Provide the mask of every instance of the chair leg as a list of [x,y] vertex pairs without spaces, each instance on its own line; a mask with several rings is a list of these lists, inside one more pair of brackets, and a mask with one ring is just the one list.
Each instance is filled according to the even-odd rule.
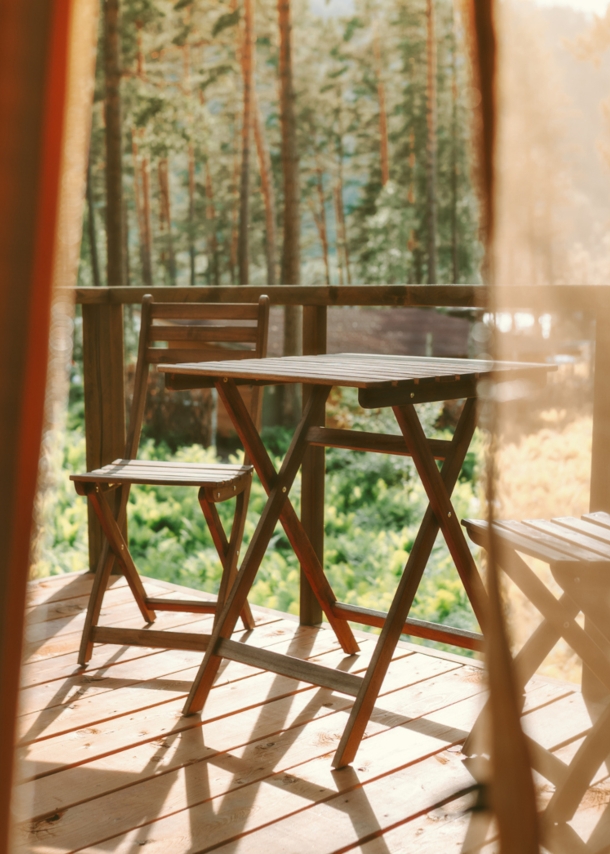
[[102,491],[97,491],[95,485],[92,484],[88,496],[99,520],[111,549],[123,572],[142,615],[145,621],[150,623],[154,622],[156,616],[154,610],[147,605],[147,596],[141,580],[118,524]]
[[114,555],[110,549],[107,541],[105,541],[98,562],[90,595],[81,641],[78,658],[79,665],[84,666],[90,661],[93,651],[92,631],[98,622],[104,595],[106,591],[114,562]]
[[546,809],[546,815],[552,823],[571,821],[594,776],[603,763],[607,761],[610,755],[610,705],[600,716],[579,748],[569,767],[569,771],[562,782],[557,788]]
[[[561,635],[559,630],[550,625],[549,621],[543,620],[515,657],[515,670],[517,681],[517,688],[523,692],[523,700],[525,700],[525,688],[540,666],[560,639]],[[476,742],[487,707],[487,702],[476,720],[462,750],[465,755],[472,755],[476,750]],[[568,594],[563,594],[559,601],[560,605],[564,608],[567,619],[573,619],[578,615],[579,607]]]
[[[237,575],[237,567],[244,531],[251,486],[251,480],[243,492],[237,496],[236,505],[227,554],[227,581],[226,590],[222,591],[222,598],[219,597],[222,602],[223,606]],[[247,599],[241,613],[241,618],[246,630],[254,630],[255,622]]]
[[[215,506],[207,499],[204,488],[200,489],[199,496],[199,502],[209,528],[223,567],[223,571],[218,596],[218,603],[213,623],[217,622],[237,573],[237,563],[243,535],[251,485],[250,482],[246,487],[236,498],[236,505],[230,539],[227,538]],[[240,615],[245,629],[252,630],[256,625],[248,602],[246,601]]]

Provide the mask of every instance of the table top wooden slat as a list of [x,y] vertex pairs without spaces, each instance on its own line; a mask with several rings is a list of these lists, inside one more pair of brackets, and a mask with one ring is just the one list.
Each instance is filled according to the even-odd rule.
[[390,387],[395,383],[412,383],[459,380],[466,378],[478,378],[484,376],[495,379],[533,378],[555,369],[552,365],[518,362],[496,362],[489,360],[431,358],[404,356],[389,356],[373,354],[331,354],[318,356],[300,356],[258,359],[245,359],[231,365],[223,361],[193,362],[159,365],[159,371],[169,374],[192,375],[203,377],[224,377],[241,380],[349,386],[364,389]]

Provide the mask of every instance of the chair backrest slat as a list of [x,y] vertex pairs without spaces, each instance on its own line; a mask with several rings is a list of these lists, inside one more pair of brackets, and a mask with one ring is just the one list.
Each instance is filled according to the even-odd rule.
[[259,304],[219,304],[197,303],[152,303],[152,319],[184,319],[188,316],[188,320],[259,320]]
[[149,330],[149,341],[153,341],[224,342],[257,343],[259,332],[256,326],[153,326]]
[[[138,357],[134,381],[134,391],[125,458],[133,459],[137,456],[145,405],[150,364],[262,358],[266,356],[268,334],[269,298],[261,295],[257,304],[155,303],[152,295],[145,295],[143,299]],[[257,424],[260,420],[262,397],[255,388],[251,397],[251,415]],[[169,346],[163,347],[150,345],[164,342]]]
[[254,358],[255,354],[252,349],[241,350],[233,348],[205,347],[193,348],[189,346],[183,348],[179,347],[173,348],[148,348],[146,352],[146,360],[151,364],[191,362],[227,360],[239,360],[245,358]]

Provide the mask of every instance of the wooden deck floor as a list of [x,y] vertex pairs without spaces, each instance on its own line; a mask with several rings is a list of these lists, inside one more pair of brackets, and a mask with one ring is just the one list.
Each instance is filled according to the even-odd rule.
[[[404,644],[399,648],[354,766],[334,773],[329,762],[347,718],[352,699],[233,662],[223,668],[201,717],[182,718],[181,708],[201,658],[197,653],[97,646],[91,665],[83,672],[76,666],[76,655],[91,578],[74,574],[33,583],[22,692],[20,784],[16,807],[20,817],[15,852],[137,852],[177,854],[212,850],[250,854],[327,854],[352,851],[364,854],[461,852],[469,818],[473,782],[459,749],[480,708],[485,688],[481,668],[474,662]],[[536,678],[529,691],[526,708],[529,733],[560,754],[573,753],[589,723],[579,692],[571,685]],[[247,641],[357,672],[365,667],[373,648],[372,636],[364,636],[360,657],[344,658],[331,630],[307,628],[275,612],[255,608],[257,627]],[[116,579],[105,601],[108,622],[137,626],[141,623],[123,579]],[[167,612],[159,616],[156,628],[208,626],[211,619]],[[608,803],[603,792],[583,804],[575,823],[594,825]],[[149,587],[158,597],[180,589],[153,581]]]

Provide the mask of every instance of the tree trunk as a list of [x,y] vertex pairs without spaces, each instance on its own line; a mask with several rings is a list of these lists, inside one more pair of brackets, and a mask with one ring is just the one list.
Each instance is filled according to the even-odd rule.
[[148,186],[148,165],[146,159],[139,160],[135,129],[132,129],[132,147],[134,178],[134,188],[139,237],[140,257],[143,282],[146,287],[152,287],[151,241],[149,191]]
[[144,254],[146,269],[145,275],[151,286],[153,285],[152,266],[152,233],[151,216],[150,193],[150,178],[148,158],[144,157],[142,161],[141,166],[142,190],[143,241],[144,243]]
[[194,147],[191,142],[188,149],[188,166],[189,188],[189,245],[190,267],[190,282],[193,288],[196,284],[195,257],[195,160]]
[[315,204],[312,200],[312,211],[315,223],[317,227],[322,246],[325,269],[326,283],[329,287],[331,283],[330,275],[326,214],[322,169],[318,166],[316,171],[317,173],[317,179],[316,186],[319,205],[318,211],[316,211]]
[[351,275],[345,218],[343,202],[343,192],[342,169],[340,168],[337,182],[334,189],[335,212],[337,227],[337,244],[338,254],[341,253],[346,274],[347,284],[351,286]]
[[280,40],[279,72],[280,80],[281,150],[281,156],[284,185],[284,227],[281,280],[283,284],[300,284],[300,225],[299,202],[299,162],[298,158],[292,65],[290,6],[290,0],[278,0],[278,9]]
[[[300,285],[300,222],[299,199],[299,165],[297,145],[292,62],[290,0],[278,0],[280,105],[281,137],[281,156],[284,190],[283,243],[281,269],[281,284]],[[301,349],[301,332],[300,311],[298,306],[286,306],[284,310],[284,355],[298,355]],[[298,392],[295,386],[284,387],[282,407],[282,416],[285,423],[294,423],[298,417]]]
[[262,192],[265,210],[265,239],[267,274],[267,283],[274,286],[277,282],[276,235],[276,207],[270,157],[265,138],[256,94],[253,88],[252,96],[253,126],[258,158]]
[[451,181],[452,202],[451,213],[452,253],[452,282],[455,284],[459,283],[458,240],[458,122],[457,52],[457,27],[455,8],[453,14],[452,49],[452,127],[451,140],[452,148]]
[[437,67],[434,0],[427,0],[427,174],[428,236],[428,284],[435,284],[437,279],[436,260],[436,241],[437,221],[436,198],[436,172],[437,138],[436,75]]
[[381,161],[381,178],[382,186],[386,185],[390,178],[389,167],[388,137],[386,103],[385,100],[385,89],[382,77],[382,67],[380,42],[377,22],[375,22],[374,33],[374,50],[379,109],[380,163]]
[[213,275],[214,285],[219,286],[220,280],[218,258],[218,247],[216,233],[216,216],[214,202],[214,195],[209,162],[206,161],[206,215],[208,238],[208,264],[207,271],[209,284]]
[[415,205],[415,168],[416,164],[415,143],[415,137],[414,132],[412,129],[409,136],[409,156],[408,160],[409,170],[409,185],[407,197],[408,204]]
[[249,187],[250,143],[252,118],[253,58],[253,0],[244,0],[244,28],[241,61],[243,84],[242,143],[239,213],[238,258],[239,284],[244,285],[249,284],[249,243],[248,239],[249,221]]
[[136,22],[137,55],[137,69],[136,73],[138,78],[144,80],[146,79],[145,61],[142,46],[142,35],[141,37],[142,26],[142,22]]
[[231,284],[236,284],[236,272],[238,256],[238,252],[239,224],[238,220],[239,216],[239,177],[240,171],[239,152],[236,145],[234,157],[233,182],[233,194],[232,225],[230,237],[229,256],[229,265]]
[[87,167],[87,182],[86,189],[88,220],[88,232],[90,253],[92,277],[93,285],[97,287],[101,286],[101,282],[99,266],[95,221],[94,200],[92,183],[91,164],[89,159]]
[[333,192],[335,208],[337,255],[340,283],[344,283],[343,269],[345,269],[345,277],[348,285],[351,285],[351,275],[343,199],[343,157],[344,153],[343,142],[343,128],[341,104],[342,94],[340,87],[337,92],[339,96],[338,103],[337,119],[338,129],[336,147],[338,165],[337,172],[337,180]]
[[165,247],[167,251],[167,267],[171,285],[176,285],[176,269],[171,226],[171,212],[168,161],[166,157],[160,159],[158,163],[158,175],[160,194],[160,220],[161,230],[165,232]]
[[121,71],[120,66],[119,0],[105,0],[104,9],[104,55],[105,89],[106,165],[106,220],[107,242],[107,285],[112,286],[121,286],[125,284],[124,211],[122,181],[122,126],[120,92]]
[[[187,123],[189,131],[188,160],[188,192],[189,196],[188,225],[188,235],[190,270],[190,286],[196,286],[195,256],[196,258],[195,245],[195,155],[193,142],[194,134],[192,109],[190,107],[191,96],[190,47],[188,43],[183,46],[183,90],[187,96],[189,105],[187,117]],[[190,22],[190,9],[187,9],[186,19]]]

